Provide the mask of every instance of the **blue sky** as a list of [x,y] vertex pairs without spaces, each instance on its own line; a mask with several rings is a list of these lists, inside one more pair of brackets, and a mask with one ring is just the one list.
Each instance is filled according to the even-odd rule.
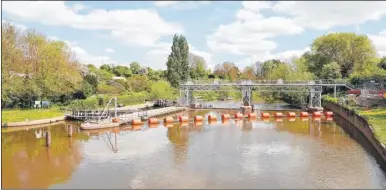
[[386,56],[386,2],[362,2],[358,1],[352,2],[279,2],[254,2],[228,1],[224,2],[196,1],[187,2],[169,1],[151,2],[153,1],[81,2],[72,1],[68,2],[3,2],[2,9],[2,21],[6,20],[23,29],[32,28],[52,39],[65,40],[82,62],[94,64],[98,66],[104,63],[129,64],[134,60],[143,65],[159,69],[166,68],[165,63],[170,50],[173,35],[178,32],[186,36],[192,53],[203,57],[209,67],[227,61],[235,62],[241,68],[256,62],[272,58],[287,60],[304,52],[316,37],[332,32],[355,32],[368,35],[373,42],[380,56]]

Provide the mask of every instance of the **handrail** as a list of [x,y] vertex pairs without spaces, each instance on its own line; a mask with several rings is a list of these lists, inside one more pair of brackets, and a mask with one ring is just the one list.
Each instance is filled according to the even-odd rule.
[[355,86],[351,84],[346,80],[342,79],[322,79],[320,80],[286,80],[288,81],[280,80],[240,80],[236,81],[220,80],[213,80],[197,81],[197,80],[184,83],[180,83],[180,88],[198,85],[200,86],[204,85],[221,86],[221,85],[226,86],[252,85],[260,85],[264,86],[269,85],[279,86],[284,85],[294,85],[321,86],[344,86],[348,88],[349,89],[355,89]]

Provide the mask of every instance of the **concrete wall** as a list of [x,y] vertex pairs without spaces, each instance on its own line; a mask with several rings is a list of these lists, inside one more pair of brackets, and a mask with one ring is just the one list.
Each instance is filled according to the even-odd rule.
[[376,160],[381,162],[383,163],[378,163],[384,168],[386,165],[386,149],[385,145],[380,142],[379,141],[375,136],[372,128],[369,124],[366,119],[360,116],[353,111],[352,111],[337,104],[329,102],[324,101],[322,104],[324,108],[325,108],[332,111],[337,115],[341,117],[347,121],[352,125],[349,125],[356,128],[351,130],[358,130],[369,142],[374,148],[378,154],[374,156],[381,158]]

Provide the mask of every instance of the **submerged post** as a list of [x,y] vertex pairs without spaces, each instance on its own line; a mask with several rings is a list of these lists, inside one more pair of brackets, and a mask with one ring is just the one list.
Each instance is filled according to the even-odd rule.
[[46,147],[50,147],[51,145],[51,135],[49,131],[47,131],[45,137],[46,135]]
[[114,117],[117,118],[117,97],[114,98],[115,102],[115,106],[114,109],[115,113],[113,114],[115,114]]
[[73,129],[71,125],[68,125],[68,137],[72,137]]

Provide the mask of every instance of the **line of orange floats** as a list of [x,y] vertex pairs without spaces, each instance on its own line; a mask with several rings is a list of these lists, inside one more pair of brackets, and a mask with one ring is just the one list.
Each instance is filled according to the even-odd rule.
[[[249,113],[246,115],[241,114],[243,113],[237,113],[235,114],[234,115],[234,119],[241,119],[246,118],[251,119],[255,119],[258,117],[256,113]],[[184,123],[189,122],[189,120],[188,116],[178,116],[178,120],[180,123]],[[148,120],[148,124],[159,124],[160,120],[157,118],[149,118]],[[163,122],[166,124],[169,123],[173,123],[175,120],[170,116],[163,118]],[[199,115],[195,116],[194,117],[194,122],[202,122],[204,121],[204,117]],[[273,114],[273,118],[274,117],[279,119],[285,117],[282,112],[277,112]],[[231,119],[231,115],[229,114],[222,114],[221,116],[221,120],[225,121]],[[133,125],[140,125],[144,123],[139,119],[133,119],[131,123]],[[311,117],[318,118],[322,117],[323,113],[321,112],[313,112]],[[260,117],[264,119],[270,118],[271,117],[270,113],[266,112],[263,112]],[[217,116],[215,115],[208,115],[208,121],[217,121]],[[332,118],[334,114],[333,113],[333,112],[328,111],[323,114],[327,118]],[[309,113],[307,112],[300,112],[299,117],[303,118],[308,117],[309,117]],[[295,112],[288,112],[287,115],[288,118],[294,118],[297,116]]]

